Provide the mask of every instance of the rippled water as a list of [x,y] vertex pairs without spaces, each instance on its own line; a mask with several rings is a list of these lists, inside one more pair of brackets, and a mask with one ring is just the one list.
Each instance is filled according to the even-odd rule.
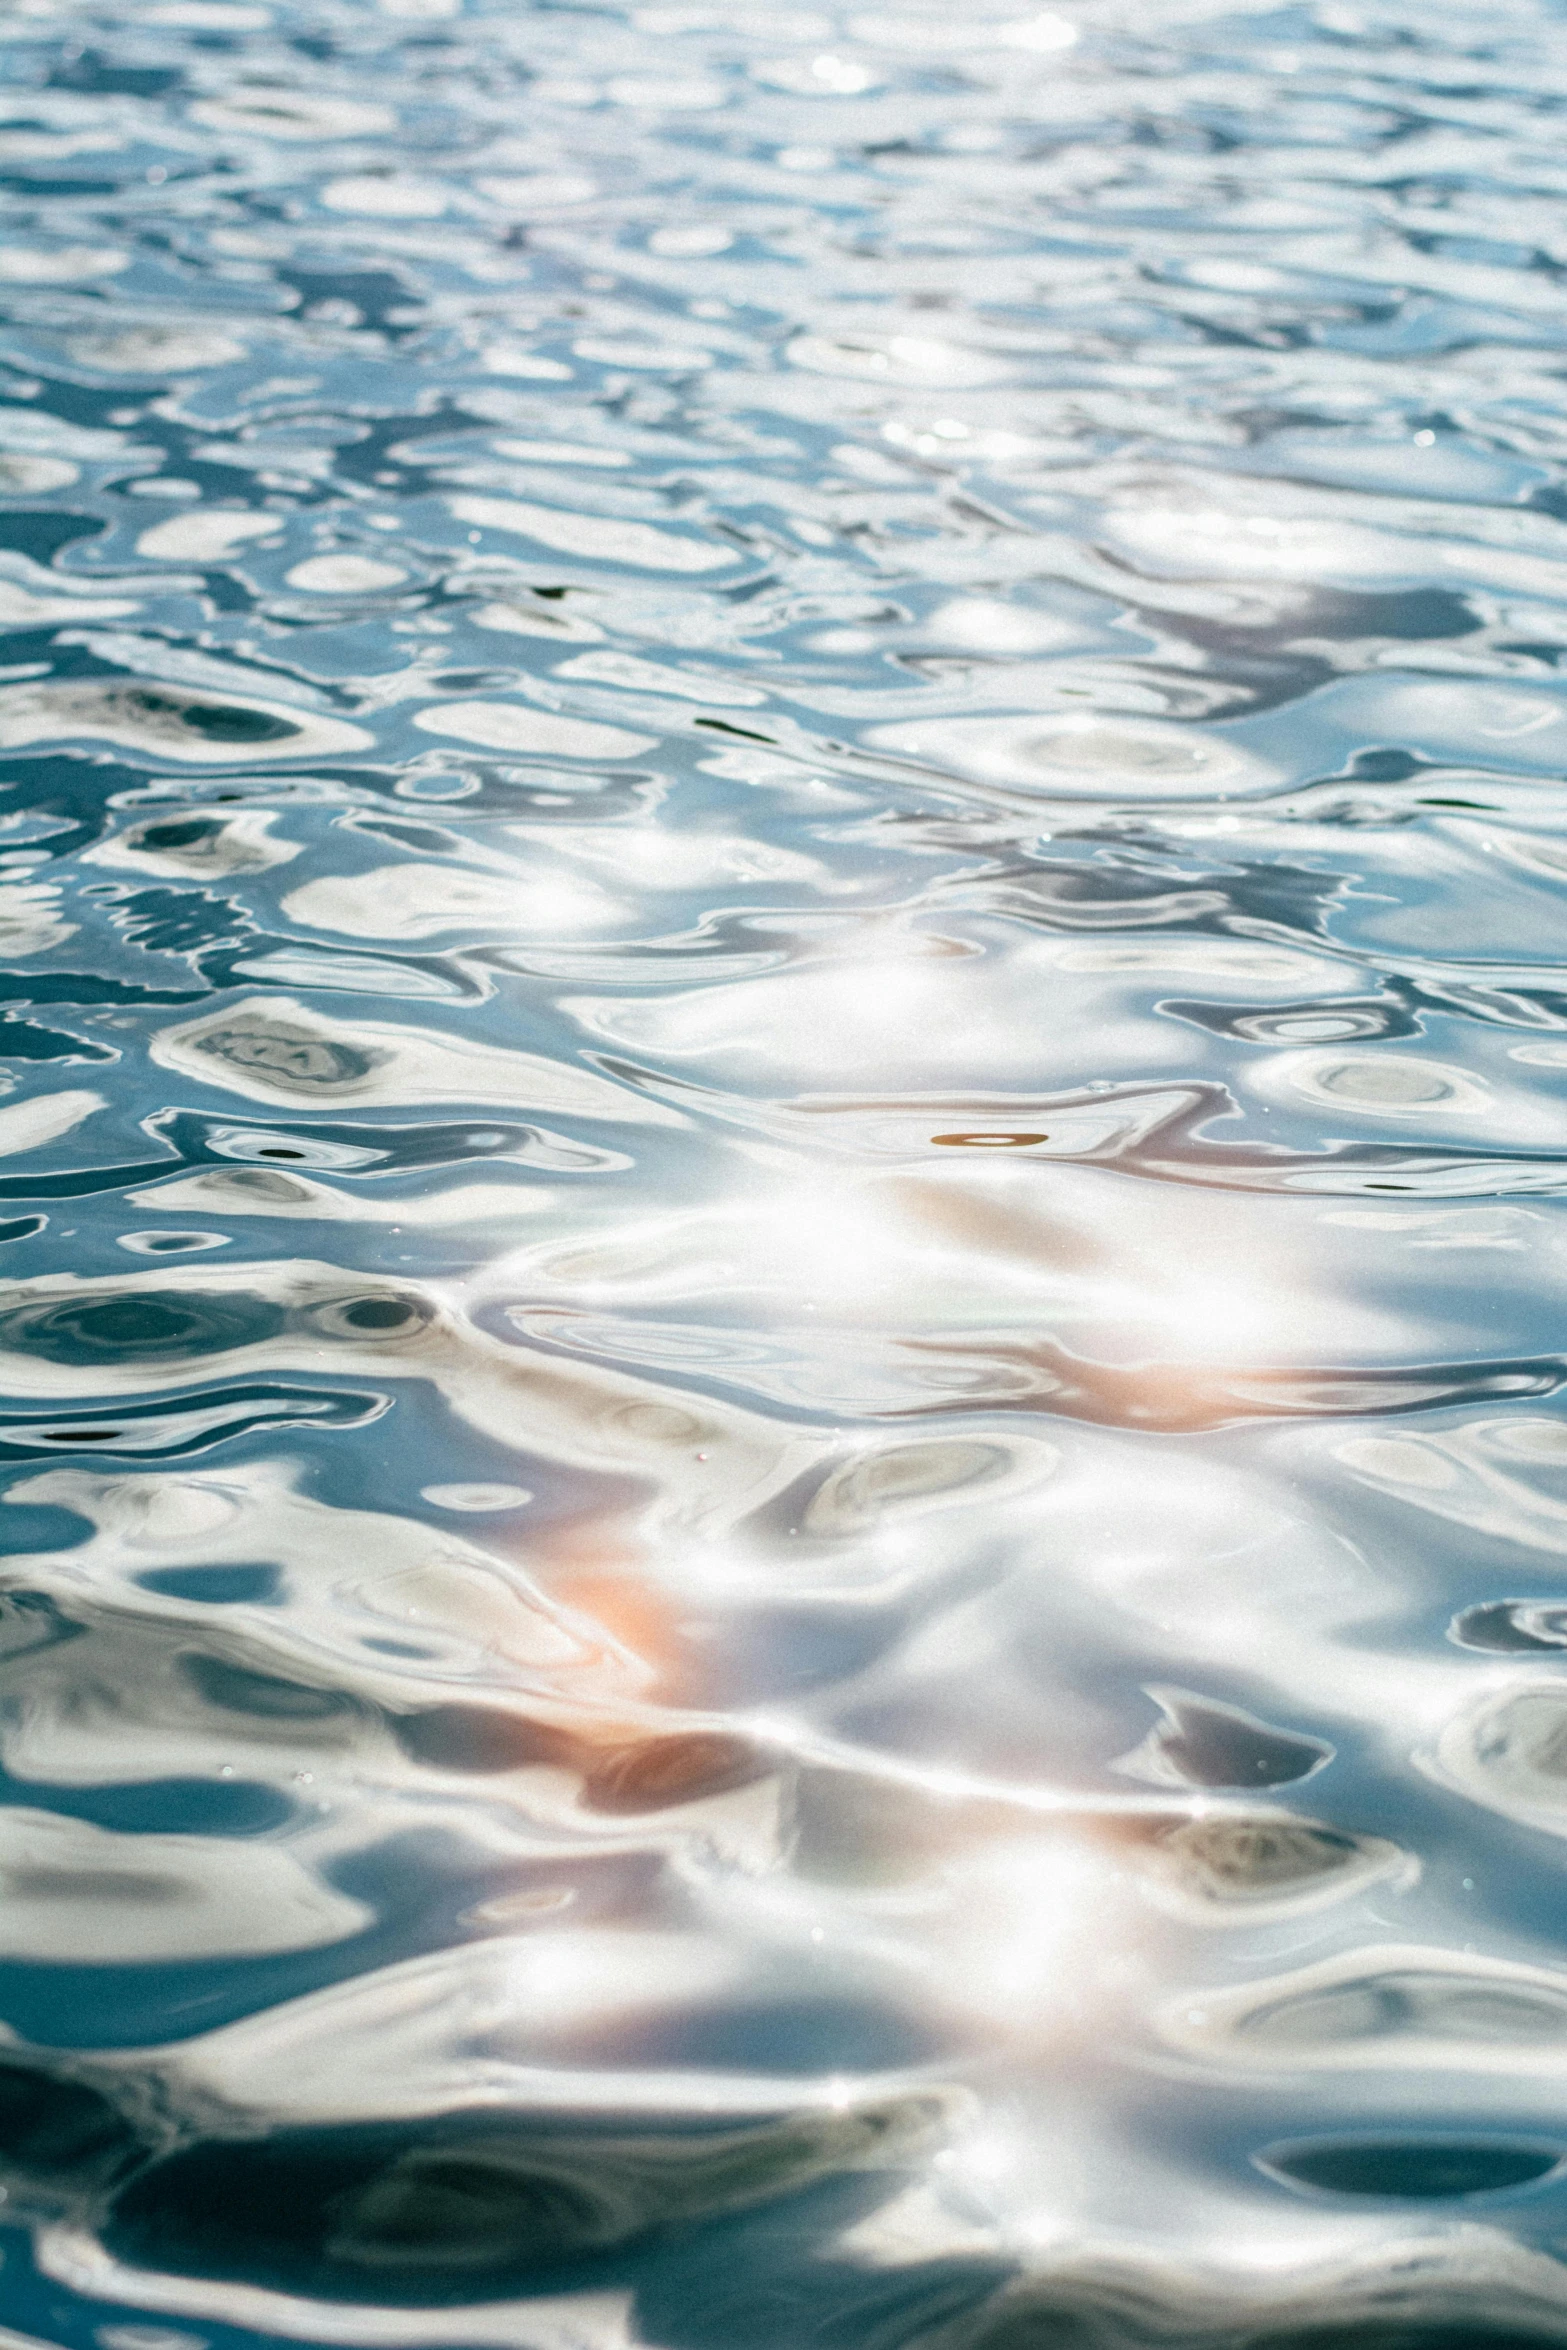
[[253,2350],[264,2341],[521,2350],[1426,2350],[1567,2342],[1567,696],[1567,53],[1555,0],[1217,8],[1192,0],[815,7],[434,0],[10,0],[0,132],[0,996],[0,2023],[0,2340],[7,2350]]

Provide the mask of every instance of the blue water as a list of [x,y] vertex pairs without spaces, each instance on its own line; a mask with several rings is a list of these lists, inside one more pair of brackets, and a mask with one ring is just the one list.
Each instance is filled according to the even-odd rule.
[[490,0],[10,0],[0,131],[0,2095],[0,2350],[327,2350],[1518,2350],[1567,2340],[1567,41],[1557,0],[1352,0],[1228,13],[1204,0],[627,6]]

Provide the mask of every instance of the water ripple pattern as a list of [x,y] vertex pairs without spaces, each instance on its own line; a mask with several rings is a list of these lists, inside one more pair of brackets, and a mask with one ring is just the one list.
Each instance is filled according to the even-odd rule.
[[713,0],[6,0],[0,159],[0,2345],[51,2350],[1528,2350],[1567,2343],[1567,70],[1562,0],[1164,0]]

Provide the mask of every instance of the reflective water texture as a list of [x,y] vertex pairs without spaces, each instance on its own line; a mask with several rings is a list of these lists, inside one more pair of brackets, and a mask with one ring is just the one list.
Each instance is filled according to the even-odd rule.
[[0,262],[0,2337],[7,2350],[257,2350],[269,2343],[529,2350],[1514,2350],[1567,2341],[1567,59],[1559,0],[1334,0],[1229,14],[1200,0],[951,1],[9,0]]

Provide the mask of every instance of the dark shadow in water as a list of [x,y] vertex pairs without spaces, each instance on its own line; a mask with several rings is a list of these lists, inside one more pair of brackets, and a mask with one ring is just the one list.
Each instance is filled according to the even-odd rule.
[[451,2304],[525,2290],[639,2243],[670,2238],[861,2170],[896,2170],[927,2137],[940,2116],[940,2100],[911,2098],[838,2115],[817,2111],[766,2123],[579,2127],[500,2112],[408,2127],[297,2130],[250,2142],[205,2143],[154,2161],[116,2195],[103,2236],[116,2257],[145,2268],[259,2283],[333,2299],[410,2305]]

